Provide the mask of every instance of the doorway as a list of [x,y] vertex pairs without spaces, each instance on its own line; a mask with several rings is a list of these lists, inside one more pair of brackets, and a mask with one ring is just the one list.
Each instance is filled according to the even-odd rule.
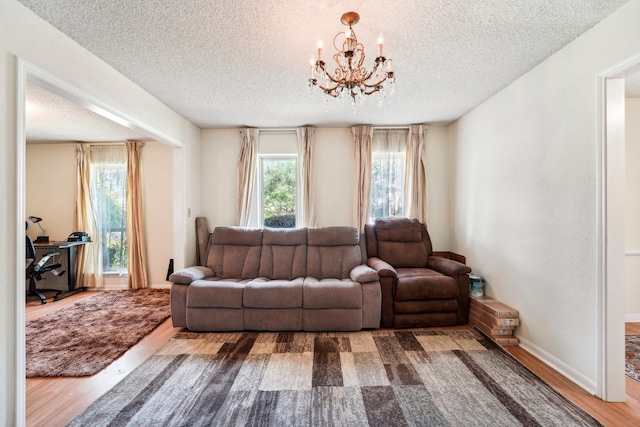
[[[176,195],[183,195],[173,200],[173,245],[171,250],[179,266],[184,263],[186,234],[183,226],[186,220],[185,215],[184,180],[185,182],[184,154],[183,143],[129,116],[125,113],[108,105],[100,100],[92,97],[83,91],[23,60],[18,59],[16,77],[17,94],[16,99],[16,203],[15,208],[16,217],[15,230],[24,230],[24,224],[26,200],[25,194],[26,168],[26,100],[27,82],[31,82],[52,93],[60,96],[82,108],[97,114],[171,148],[171,160],[173,168],[172,186]],[[16,399],[15,408],[17,425],[24,425],[24,415],[26,411],[25,356],[25,292],[16,292],[15,301],[15,385]],[[14,245],[18,254],[25,254],[25,241],[22,233],[17,233]],[[16,272],[24,272],[21,258],[17,256],[15,267]]]
[[598,150],[598,252],[598,379],[597,396],[606,401],[616,402],[626,400],[624,367],[625,279],[625,190],[626,186],[625,167],[625,78],[640,71],[640,53],[600,74],[598,78],[598,128],[599,133]]

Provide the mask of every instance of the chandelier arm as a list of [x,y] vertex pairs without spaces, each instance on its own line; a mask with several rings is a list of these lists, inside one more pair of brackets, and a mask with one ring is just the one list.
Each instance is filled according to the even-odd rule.
[[355,52],[360,52],[358,63],[356,68],[359,69],[361,69],[365,59],[364,47],[361,43],[357,43],[356,47]]
[[366,95],[370,95],[374,93],[378,92],[382,90],[382,87],[378,86],[374,86],[371,91],[361,91]]
[[325,76],[327,78],[331,81],[335,83],[336,83],[336,87],[345,82],[345,81],[344,77],[335,77],[330,74],[324,70]]
[[340,87],[340,84],[336,84],[335,86],[331,87],[322,86],[321,84],[318,84],[318,87],[324,91],[327,92],[332,92],[336,90],[336,89]]
[[388,76],[385,76],[384,78],[374,83],[370,84],[365,81],[362,81],[361,84],[367,88],[372,88],[380,86],[386,81],[388,80]]

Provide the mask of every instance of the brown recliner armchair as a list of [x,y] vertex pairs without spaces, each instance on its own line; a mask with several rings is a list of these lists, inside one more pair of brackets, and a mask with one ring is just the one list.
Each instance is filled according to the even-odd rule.
[[381,326],[398,328],[415,327],[444,326],[467,323],[469,308],[469,274],[471,270],[467,265],[444,257],[434,256],[431,241],[425,225],[414,219],[398,217],[379,218],[372,224],[365,225],[368,265],[378,271],[382,290],[382,313]]

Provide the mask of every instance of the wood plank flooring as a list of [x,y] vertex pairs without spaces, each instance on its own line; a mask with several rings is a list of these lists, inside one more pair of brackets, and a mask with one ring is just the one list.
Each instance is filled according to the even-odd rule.
[[[49,427],[64,426],[84,409],[137,367],[181,329],[173,327],[169,318],[115,362],[103,371],[91,377],[75,378],[28,378],[26,382],[27,427]],[[591,395],[518,346],[504,348],[517,359],[567,398],[585,410],[606,426],[640,425],[640,383],[626,378],[627,401],[623,403],[607,403]],[[93,292],[83,292],[53,303],[41,305],[37,299],[29,298],[26,309],[26,321],[32,320],[85,298],[92,296]],[[640,323],[627,323],[626,334],[640,334]]]
[[[121,357],[99,373],[90,377],[26,378],[26,425],[30,427],[47,427],[64,426],[89,405],[121,380],[155,352],[167,341],[182,328],[173,328],[170,317],[150,333]],[[42,306],[38,299],[28,299],[26,310],[26,321],[32,320],[72,304],[85,298],[95,295],[95,292],[83,292],[55,302],[50,301]]]

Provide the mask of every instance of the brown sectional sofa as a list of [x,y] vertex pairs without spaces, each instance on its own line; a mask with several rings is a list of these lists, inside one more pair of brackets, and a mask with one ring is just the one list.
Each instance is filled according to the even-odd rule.
[[186,268],[171,274],[171,311],[174,326],[187,328],[194,331],[229,331],[252,330],[285,331],[351,331],[366,328],[378,328],[380,324],[382,297],[378,273],[366,265],[366,254],[359,230],[354,227],[330,227],[287,229],[252,229],[236,227],[217,227],[210,236],[205,265]]

